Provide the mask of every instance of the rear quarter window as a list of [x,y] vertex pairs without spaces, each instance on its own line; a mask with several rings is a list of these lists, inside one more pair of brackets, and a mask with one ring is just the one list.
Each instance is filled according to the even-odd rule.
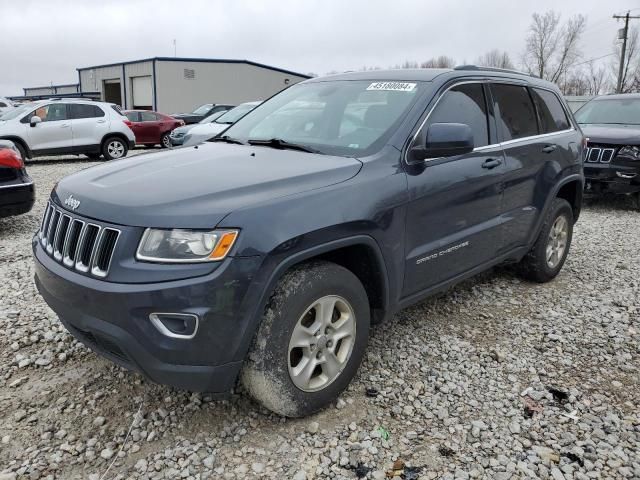
[[502,142],[537,135],[538,131],[536,116],[533,104],[527,88],[519,85],[497,84],[492,84],[491,87],[496,108],[499,113],[497,117],[498,129],[501,135]]
[[550,91],[536,88],[532,88],[531,92],[539,115],[541,133],[550,133],[558,131],[565,130],[570,128],[570,124],[565,111],[560,101],[554,93]]

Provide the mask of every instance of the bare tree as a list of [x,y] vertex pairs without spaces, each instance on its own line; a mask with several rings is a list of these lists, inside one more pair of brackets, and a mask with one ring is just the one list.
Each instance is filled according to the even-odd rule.
[[515,69],[514,65],[506,51],[501,51],[497,49],[493,49],[483,55],[478,57],[475,63],[480,66],[489,67],[501,68],[508,69]]
[[587,83],[587,95],[599,95],[605,92],[609,82],[606,69],[602,66],[596,67],[594,60],[589,62],[588,61],[585,75]]
[[[627,93],[639,90],[637,85],[640,81],[640,40],[638,27],[630,28],[625,55],[625,65],[623,70],[622,83],[622,93]],[[615,46],[615,51],[617,58],[612,66],[615,70],[614,74],[617,79],[621,52],[621,45],[617,42]]]
[[421,63],[419,68],[453,68],[456,63],[454,59],[444,55],[440,55],[442,56],[435,57]]
[[567,75],[569,70],[573,67],[580,55],[578,43],[586,25],[586,17],[580,14],[573,17],[561,26],[559,14],[553,11],[549,11],[541,15],[537,13],[533,14],[532,20],[526,40],[525,50],[522,58],[525,68],[531,73],[543,78],[556,82],[562,77]]

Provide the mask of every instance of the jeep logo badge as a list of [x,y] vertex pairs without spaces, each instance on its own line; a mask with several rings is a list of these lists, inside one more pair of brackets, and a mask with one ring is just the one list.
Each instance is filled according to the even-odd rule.
[[65,201],[64,200],[64,204],[68,206],[73,210],[75,211],[79,206],[80,205],[80,201],[74,198],[73,195],[69,195]]

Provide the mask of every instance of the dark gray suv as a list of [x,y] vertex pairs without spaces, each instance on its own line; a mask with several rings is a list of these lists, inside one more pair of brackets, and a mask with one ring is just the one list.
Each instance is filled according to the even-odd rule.
[[543,283],[557,276],[568,254],[574,225],[580,213],[583,187],[583,136],[555,85],[520,73],[468,68],[360,72],[313,79],[294,85],[265,102],[209,143],[160,154],[149,154],[87,169],[62,179],[55,188],[33,245],[38,290],[71,333],[86,345],[124,367],[139,371],[153,381],[195,391],[228,392],[240,380],[255,399],[282,416],[304,416],[334,401],[356,373],[366,347],[370,325],[390,318],[399,310],[497,264],[515,263],[526,278]]

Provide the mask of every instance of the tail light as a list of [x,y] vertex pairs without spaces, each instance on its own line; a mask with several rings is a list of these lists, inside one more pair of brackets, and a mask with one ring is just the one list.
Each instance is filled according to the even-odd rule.
[[126,119],[122,121],[126,126],[130,127],[132,126],[132,122],[130,120]]
[[19,169],[23,168],[24,164],[22,159],[20,155],[15,151],[11,149],[0,149],[0,167],[6,167],[10,168]]

